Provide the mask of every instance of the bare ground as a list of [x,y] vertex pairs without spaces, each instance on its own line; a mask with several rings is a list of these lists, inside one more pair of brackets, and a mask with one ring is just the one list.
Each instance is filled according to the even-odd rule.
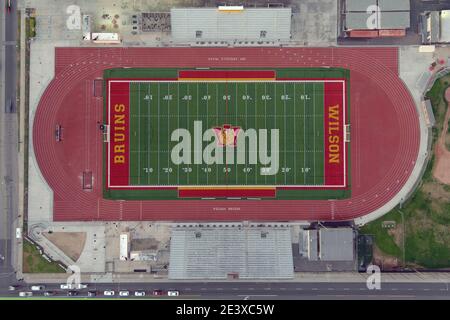
[[384,271],[386,271],[396,269],[400,267],[401,265],[401,261],[397,258],[396,257],[387,255],[380,251],[380,249],[375,245],[374,244],[373,251],[373,260],[374,264],[380,266],[380,268]]
[[86,240],[86,232],[54,232],[52,233],[43,233],[44,236],[62,251],[71,259],[76,262],[79,258],[84,248]]
[[404,235],[403,225],[400,223],[394,228],[388,230],[388,234],[392,236],[394,240],[394,241],[399,248],[402,248],[403,242],[403,233]]
[[445,184],[450,185],[450,151],[447,150],[446,145],[446,139],[448,128],[448,124],[450,117],[450,87],[446,89],[445,95],[448,105],[441,134],[436,144],[435,149],[436,163],[433,172],[433,176],[439,181]]

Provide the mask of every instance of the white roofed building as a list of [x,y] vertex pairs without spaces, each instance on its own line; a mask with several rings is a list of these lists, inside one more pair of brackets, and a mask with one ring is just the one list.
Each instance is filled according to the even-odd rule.
[[176,42],[190,43],[194,42],[223,41],[229,42],[238,41],[252,41],[256,42],[275,41],[288,41],[291,37],[291,8],[242,8],[228,7],[236,9],[230,10],[215,8],[171,8],[172,40]]

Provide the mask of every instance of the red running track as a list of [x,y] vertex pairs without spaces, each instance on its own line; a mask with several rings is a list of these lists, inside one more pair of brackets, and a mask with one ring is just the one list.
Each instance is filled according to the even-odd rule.
[[[54,221],[99,220],[166,220],[179,221],[194,220],[199,221],[216,220],[345,220],[365,215],[384,205],[398,193],[410,175],[418,155],[420,133],[418,116],[413,100],[404,84],[398,76],[398,50],[391,48],[150,48],[56,48],[55,75],[42,96],[34,117],[33,132],[34,151],[41,172],[54,193]],[[350,199],[332,201],[288,200],[241,201],[233,200],[207,201],[197,200],[149,201],[118,201],[102,199],[102,137],[96,122],[103,122],[102,99],[93,95],[93,80],[102,77],[102,71],[106,68],[123,67],[314,67],[318,66],[344,67],[351,70],[351,175],[352,195]],[[82,180],[84,171],[92,171],[93,185],[92,190],[82,190]],[[63,142],[55,142],[55,124],[61,124],[63,128]]]

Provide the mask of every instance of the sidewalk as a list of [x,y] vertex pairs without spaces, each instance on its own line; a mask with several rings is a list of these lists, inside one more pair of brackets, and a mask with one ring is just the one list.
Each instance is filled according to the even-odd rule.
[[18,218],[16,222],[15,228],[20,228],[22,231],[22,239],[17,239],[17,243],[13,247],[14,259],[15,263],[14,263],[17,279],[22,278],[23,252],[23,238],[24,234],[23,227],[24,212],[25,206],[24,200],[25,188],[24,182],[25,182],[24,172],[25,140],[26,131],[25,100],[25,90],[26,86],[25,82],[26,56],[25,52],[26,48],[25,29],[25,15],[22,9],[20,7],[20,25],[21,23],[20,32],[20,75],[19,73],[20,88],[19,135],[19,152],[18,159],[19,163],[18,166],[19,184],[18,188],[19,192],[18,197]]
[[[266,280],[206,280],[170,280],[166,278],[156,278],[150,274],[116,274],[106,273],[104,274],[84,274],[80,277],[82,282],[93,283],[186,283],[213,282],[242,282],[269,283],[272,281]],[[324,283],[328,282],[339,283],[365,283],[369,275],[365,273],[350,272],[348,273],[339,273],[295,273],[293,279],[289,280],[275,280],[271,282],[279,283],[283,282],[296,283]],[[388,283],[450,283],[450,273],[424,273],[417,272],[413,273],[382,273],[381,276],[382,281]],[[24,280],[28,283],[64,283],[69,275],[65,274],[24,274]]]

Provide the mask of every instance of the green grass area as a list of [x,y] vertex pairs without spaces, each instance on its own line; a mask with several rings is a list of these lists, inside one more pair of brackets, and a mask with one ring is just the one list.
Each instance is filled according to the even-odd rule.
[[[374,235],[376,245],[384,254],[402,259],[404,254],[406,266],[427,268],[432,269],[450,267],[450,186],[444,185],[434,179],[432,172],[435,159],[433,154],[424,173],[421,185],[415,193],[403,206],[400,210],[396,208],[384,216],[362,227],[361,233]],[[446,110],[446,104],[444,100],[444,92],[450,80],[450,74],[437,80],[426,96],[431,100],[436,120],[436,126],[433,130],[433,145],[442,131],[444,118]],[[396,227],[390,231],[382,227],[383,221],[396,221]],[[403,237],[394,237],[404,232],[404,253],[403,250]],[[402,219],[401,211],[404,216],[404,227]]]
[[380,218],[366,225],[361,228],[361,234],[369,234],[374,236],[376,244],[384,253],[398,257],[401,257],[402,250],[395,242],[388,232],[388,229],[382,226],[383,221],[396,221],[397,226],[401,221],[400,214],[396,211],[391,211],[391,212]]
[[[138,81],[130,84],[130,185],[139,186],[157,185],[162,186],[195,185],[241,186],[262,185],[324,185],[324,86],[323,82],[207,82],[150,82]],[[261,168],[269,166],[260,162],[256,151],[257,164],[249,163],[251,142],[246,137],[245,164],[237,163],[237,154],[221,163],[205,163],[205,159],[215,155],[217,151],[213,150],[205,156],[202,151],[213,140],[201,141],[200,152],[192,150],[188,157],[192,163],[174,164],[171,156],[172,150],[180,141],[172,141],[171,134],[178,128],[186,129],[194,139],[194,120],[201,124],[203,132],[208,129],[230,125],[245,130],[254,129],[257,135],[259,129],[268,129],[268,151],[270,155],[270,129],[277,129],[279,134],[280,159],[277,174],[271,175],[261,175]],[[104,78],[123,79],[177,79],[179,69],[144,69],[124,68],[105,70]],[[278,78],[288,79],[293,78],[323,79],[330,78],[349,78],[349,70],[334,68],[287,68],[276,70]],[[279,199],[334,199],[350,197],[350,189],[342,190],[283,190],[276,193]],[[120,199],[172,199],[177,193],[170,190],[105,190],[103,195],[107,198]],[[201,164],[193,163],[196,153],[200,157]],[[236,150],[235,146],[221,149]],[[347,122],[350,115],[347,103]],[[350,91],[347,84],[347,96]],[[347,143],[347,154],[350,149]]]
[[62,268],[55,262],[50,262],[43,258],[37,249],[30,241],[24,240],[23,245],[23,273],[65,273],[66,271]]
[[[324,132],[323,83],[294,83],[252,82],[238,83],[234,82],[210,83],[192,82],[148,83],[141,82],[130,84],[130,169],[131,185],[297,185],[324,185]],[[206,155],[201,153],[212,141],[202,141],[203,132],[211,130],[212,135],[218,134],[211,128],[221,128],[225,123],[237,128],[242,133],[248,130],[255,130],[254,143],[245,138],[245,150],[240,150],[233,144],[234,136],[230,131],[232,146],[224,148],[218,147]],[[262,129],[267,129],[268,141],[267,152],[272,154],[271,130],[277,130],[279,137],[279,166],[276,174],[264,175],[262,170],[270,166],[261,163],[255,145],[261,145],[262,135],[257,133]],[[186,162],[178,165],[173,162],[174,149],[182,140],[171,141],[171,137],[176,129],[186,130],[194,140],[196,125],[199,130],[199,153],[194,148],[194,141],[187,143],[188,151],[184,150],[176,153],[177,158],[185,158]],[[238,163],[237,151],[242,151],[246,163]],[[223,162],[218,164],[213,160],[219,150],[225,155],[217,158]],[[202,164],[193,163],[197,153]],[[226,157],[225,152],[231,152],[232,157]],[[255,157],[253,163],[249,160],[253,154]]]
[[36,35],[36,21],[35,17],[27,17],[26,20],[26,37],[27,39],[34,38]]

